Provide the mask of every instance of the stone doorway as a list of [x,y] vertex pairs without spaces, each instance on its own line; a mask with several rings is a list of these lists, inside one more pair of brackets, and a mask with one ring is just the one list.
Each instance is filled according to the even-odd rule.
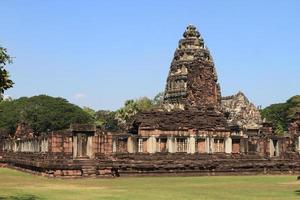
[[88,135],[86,134],[79,133],[74,136],[74,157],[77,158],[88,158]]
[[232,139],[232,153],[240,153],[240,143],[241,143],[240,139]]

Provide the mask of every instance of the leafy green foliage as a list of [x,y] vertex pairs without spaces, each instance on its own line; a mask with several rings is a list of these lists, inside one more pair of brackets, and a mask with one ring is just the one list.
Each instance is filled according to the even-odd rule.
[[139,112],[146,111],[151,109],[157,106],[160,106],[163,102],[164,93],[162,92],[161,92],[155,96],[154,99],[150,99],[146,97],[142,97],[134,100],[132,99],[125,101],[124,106],[115,112],[104,110],[95,111],[92,109],[86,107],[82,109],[90,115],[93,119],[97,127],[101,127],[104,130],[112,131],[116,131],[121,130],[125,128],[126,124],[130,118]]
[[292,119],[295,115],[295,114],[300,112],[300,95],[298,95],[293,97],[287,101],[288,107],[287,113],[287,117],[288,119]]
[[7,54],[7,50],[4,48],[0,46],[0,100],[2,100],[2,95],[4,92],[6,90],[12,87],[14,83],[9,78],[9,74],[7,70],[5,68],[6,65],[12,63],[12,61],[11,57]]
[[154,98],[152,102],[153,102],[154,105],[161,105],[162,104],[164,99],[164,94],[166,93],[162,92],[159,92]]
[[45,132],[51,130],[59,130],[64,129],[69,127],[71,123],[89,123],[94,121],[91,116],[85,112],[79,107],[75,105],[71,104],[66,100],[62,98],[55,98],[48,96],[44,95],[40,95],[29,98],[25,97],[20,98],[16,100],[8,101],[2,101],[0,104],[0,126],[2,130],[6,132],[13,133],[17,127],[18,123],[25,123],[31,127],[36,133]]
[[275,133],[278,134],[282,134],[288,127],[289,121],[294,117],[297,112],[300,112],[300,94],[289,99],[286,103],[274,104],[262,110],[261,109],[261,113],[262,117],[269,121],[273,123],[275,127]]
[[144,97],[134,100],[127,100],[122,108],[121,108],[115,112],[104,110],[96,111],[87,107],[81,108],[75,105],[71,104],[66,100],[62,98],[54,98],[49,96],[43,95],[31,97],[32,98],[23,97],[16,100],[9,100],[0,102],[0,132],[14,133],[18,124],[20,123],[24,123],[30,126],[36,133],[45,132],[52,130],[59,130],[67,128],[73,123],[94,123],[96,126],[105,130],[114,132],[125,128],[127,121],[138,112],[150,110],[155,106],[161,105],[163,98],[163,93],[159,93],[153,100],[146,97]]
[[131,117],[138,113],[138,112],[150,110],[154,105],[152,100],[146,97],[144,97],[134,100],[127,100],[124,105],[123,107],[116,111],[116,115],[115,116],[118,121],[120,125],[125,125]]
[[120,129],[118,125],[118,122],[115,117],[116,113],[116,112],[109,111],[103,110],[101,110],[96,112],[96,124],[101,124],[101,128],[105,130],[112,131],[118,131]]
[[283,125],[281,123],[277,123],[275,129],[275,134],[278,135],[283,135],[285,130],[284,129]]
[[119,130],[118,123],[118,122],[115,118],[115,112],[105,110],[101,110],[97,111],[97,112],[90,108],[86,107],[84,107],[83,110],[90,115],[93,119],[94,123],[98,128],[102,128],[104,130],[111,131],[115,131]]

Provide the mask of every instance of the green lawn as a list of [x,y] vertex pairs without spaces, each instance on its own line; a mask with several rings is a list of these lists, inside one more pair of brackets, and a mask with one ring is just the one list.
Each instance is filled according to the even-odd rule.
[[53,200],[96,199],[108,199],[153,200],[164,199],[179,200],[198,199],[228,199],[232,200],[239,199],[243,200],[248,199],[259,199],[263,200],[272,199],[276,200],[300,199],[300,181],[296,181],[296,176],[250,176],[194,177],[150,177],[103,179],[52,179],[33,175],[9,169],[0,168],[0,200],[26,200],[49,199]]

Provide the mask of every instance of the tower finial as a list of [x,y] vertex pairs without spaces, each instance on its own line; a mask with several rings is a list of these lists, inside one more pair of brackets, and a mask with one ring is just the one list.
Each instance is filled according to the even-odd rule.
[[186,38],[199,38],[200,36],[200,34],[195,26],[191,24],[189,24],[186,29],[183,35],[185,39]]

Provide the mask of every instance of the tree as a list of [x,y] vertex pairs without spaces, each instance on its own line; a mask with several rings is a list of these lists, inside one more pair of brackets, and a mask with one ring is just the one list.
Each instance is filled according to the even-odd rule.
[[121,126],[123,126],[127,123],[129,119],[139,112],[144,111],[151,110],[149,109],[153,108],[153,101],[150,99],[146,97],[144,97],[134,100],[127,100],[124,105],[123,107],[116,111],[116,116],[115,116]]
[[79,107],[70,103],[66,100],[62,98],[56,98],[44,95],[40,95],[29,98],[25,97],[20,98],[16,100],[8,101],[4,101],[0,102],[0,110],[3,112],[0,112],[0,127],[2,130],[2,132],[13,133],[15,132],[16,128],[19,123],[24,123],[28,125],[33,129],[35,133],[39,133],[46,132],[54,130],[59,130],[69,128],[70,124],[75,123],[93,123],[93,118]]
[[275,133],[280,135],[281,134],[287,129],[291,119],[295,116],[296,113],[300,111],[300,95],[298,95],[291,98],[284,103],[273,104],[261,110],[261,114],[263,118],[264,118],[268,121],[273,123],[275,128]]
[[282,124],[281,123],[277,123],[275,129],[275,134],[278,135],[283,135],[284,133],[284,128]]
[[104,130],[110,131],[114,132],[119,130],[121,128],[118,126],[118,122],[115,116],[116,114],[115,112],[104,110],[100,110],[96,112],[96,124],[98,124],[102,126],[100,127]]
[[14,83],[13,82],[13,81],[9,79],[9,74],[7,70],[5,68],[8,64],[12,63],[12,61],[11,57],[7,54],[7,50],[4,48],[0,46],[0,100],[2,100],[4,91],[12,87]]
[[154,97],[153,102],[153,104],[156,105],[161,105],[162,104],[164,99],[164,94],[166,93],[162,92],[160,92]]
[[94,122],[94,123],[97,127],[107,131],[114,131],[112,132],[119,130],[118,123],[118,122],[115,118],[115,112],[110,111],[106,110],[101,110],[97,111],[97,112],[90,108],[86,107],[84,107],[83,110],[91,116]]

